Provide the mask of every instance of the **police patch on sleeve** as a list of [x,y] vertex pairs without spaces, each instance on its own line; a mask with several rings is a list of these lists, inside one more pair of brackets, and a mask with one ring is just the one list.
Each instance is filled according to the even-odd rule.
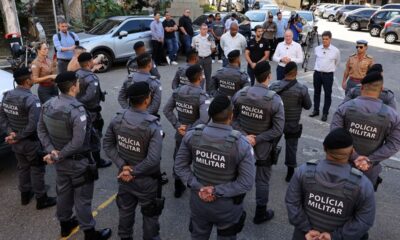
[[94,85],[97,86],[98,86],[98,82],[94,82]]
[[163,134],[163,130],[160,130],[160,135],[163,136],[164,132]]
[[41,105],[38,101],[38,103],[36,103],[36,107],[39,108],[41,107]]
[[86,115],[82,115],[80,118],[81,122],[83,122],[87,120]]
[[159,90],[162,91],[162,86],[161,87],[160,85]]

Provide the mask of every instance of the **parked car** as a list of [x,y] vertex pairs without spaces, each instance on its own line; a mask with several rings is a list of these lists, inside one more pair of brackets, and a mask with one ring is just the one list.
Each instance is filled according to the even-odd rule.
[[387,4],[381,7],[379,10],[388,9],[400,9],[400,3],[390,3],[392,4]]
[[301,18],[306,20],[307,21],[307,25],[312,29],[316,24],[318,20],[317,19],[313,13],[312,11],[299,10],[295,12],[301,17]]
[[322,10],[321,11],[320,15],[323,19],[324,18],[324,14],[329,10],[334,8],[340,6],[339,4],[329,4],[331,5],[327,6]]
[[269,12],[270,12],[273,14],[275,20],[276,18],[276,13],[280,10],[276,8],[272,8],[273,9],[271,9],[251,10],[246,12],[245,15],[245,16],[249,18],[251,26],[251,28],[253,31],[256,25],[262,25],[266,20],[267,22]]
[[[3,97],[3,93],[10,90],[14,88],[14,79],[12,74],[3,70],[0,69],[0,108],[1,106],[2,99]],[[0,156],[5,156],[2,154],[7,154],[11,152],[11,146],[4,142],[4,140],[7,135],[6,129],[3,129],[3,128],[0,123]]]
[[362,8],[353,11],[346,15],[346,17],[344,21],[344,25],[354,31],[363,30],[361,29],[366,29],[368,25],[370,17],[377,11],[377,9],[369,8]]
[[277,6],[274,0],[259,0],[255,1],[252,7],[254,9],[260,9],[264,7],[264,5],[275,5]]
[[337,11],[335,15],[336,20],[339,21],[341,17],[343,14],[343,13],[355,10],[361,8],[365,8],[365,5],[345,5],[343,6],[337,10]]
[[114,16],[116,17],[111,17],[103,21],[87,32],[82,33],[78,33],[80,40],[80,45],[85,48],[95,56],[102,54],[106,57],[103,62],[104,67],[99,72],[105,72],[109,70],[114,62],[119,61],[123,61],[134,55],[133,46],[137,41],[143,41],[147,49],[151,49],[150,44],[151,39],[150,24],[153,20],[153,18],[149,16]]
[[327,19],[329,20],[327,21],[333,22],[331,21],[335,21],[335,16],[337,11],[341,6],[342,5],[339,5],[335,6],[325,9],[324,14],[323,12],[322,18]]
[[400,40],[400,16],[397,16],[387,21],[384,26],[380,34],[381,37],[384,38],[386,43],[395,43],[395,42]]
[[370,33],[371,36],[375,37],[379,37],[380,33],[384,26],[385,22],[394,17],[400,15],[400,9],[387,9],[383,10],[380,10],[373,14],[370,19],[368,25],[368,29]]
[[323,14],[326,8],[330,8],[329,7],[337,4],[332,4],[328,3],[330,4],[322,4],[316,8],[315,14],[318,16],[322,17]]

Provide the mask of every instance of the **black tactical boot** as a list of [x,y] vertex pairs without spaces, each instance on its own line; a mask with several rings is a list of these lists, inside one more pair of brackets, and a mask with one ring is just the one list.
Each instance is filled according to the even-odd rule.
[[23,205],[27,205],[29,204],[31,199],[32,199],[34,195],[35,194],[31,191],[27,192],[21,192],[21,204]]
[[99,230],[96,231],[93,227],[92,229],[86,230],[84,232],[85,238],[83,239],[88,240],[105,240],[110,238],[112,233],[111,229],[108,228]]
[[48,197],[46,193],[45,195],[37,199],[36,209],[39,210],[54,206],[55,206],[57,202],[56,197]]
[[287,173],[285,180],[286,182],[290,182],[291,179],[294,173],[294,167],[286,167],[288,168]]
[[74,216],[73,218],[72,218],[68,221],[62,221],[60,222],[61,228],[61,237],[66,237],[70,235],[73,229],[77,227],[79,224],[79,223]]
[[175,198],[180,198],[185,190],[186,190],[186,187],[185,186],[180,179],[175,179],[175,190],[174,194]]
[[105,168],[111,166],[112,162],[108,160],[102,159],[100,155],[100,151],[95,151],[97,152],[92,152],[92,156],[96,163],[98,169],[99,168]]
[[260,224],[267,221],[271,220],[274,216],[274,211],[270,209],[268,211],[266,206],[257,206],[256,209],[255,216],[253,219],[253,223],[256,224]]

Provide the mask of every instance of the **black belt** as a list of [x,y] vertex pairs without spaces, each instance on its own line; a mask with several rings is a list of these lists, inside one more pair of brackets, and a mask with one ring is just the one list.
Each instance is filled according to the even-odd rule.
[[211,55],[204,57],[199,56],[200,59],[205,59],[211,57]]
[[335,72],[323,72],[315,70],[315,72],[322,74],[332,74]]
[[70,59],[57,59],[57,60],[65,62],[70,62]]
[[81,154],[75,154],[70,157],[72,160],[78,160],[76,161],[81,160],[86,158],[90,158],[90,157],[89,153],[83,153]]

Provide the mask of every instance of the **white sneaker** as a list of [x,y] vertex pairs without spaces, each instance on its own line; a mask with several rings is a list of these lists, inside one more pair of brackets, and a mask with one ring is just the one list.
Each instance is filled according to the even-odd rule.
[[215,62],[215,60],[212,60],[213,65]]
[[167,55],[166,59],[169,66],[171,63],[170,59]]
[[172,61],[171,64],[173,65],[177,65],[179,64],[175,61]]
[[223,61],[222,60],[218,60],[218,63],[223,63]]

